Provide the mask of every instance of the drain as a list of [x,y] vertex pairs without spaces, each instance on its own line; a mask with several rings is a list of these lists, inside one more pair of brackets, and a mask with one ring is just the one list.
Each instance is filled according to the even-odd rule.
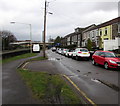
[[97,83],[101,83],[99,80],[95,79],[91,79],[91,81],[93,81]]

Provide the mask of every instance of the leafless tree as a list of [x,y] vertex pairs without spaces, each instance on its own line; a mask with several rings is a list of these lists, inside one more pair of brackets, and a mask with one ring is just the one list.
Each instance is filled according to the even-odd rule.
[[9,44],[12,42],[18,41],[17,40],[13,33],[9,31],[5,30],[1,31],[0,32],[0,38],[2,41],[2,50],[7,50],[12,49],[11,45]]

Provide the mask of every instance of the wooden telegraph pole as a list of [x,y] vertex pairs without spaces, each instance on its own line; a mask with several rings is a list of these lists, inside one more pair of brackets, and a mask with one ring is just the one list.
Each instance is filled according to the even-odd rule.
[[46,4],[47,4],[46,0],[45,0],[45,4],[44,15],[44,30],[43,34],[44,32],[43,37],[43,55],[44,59],[46,56],[45,52],[46,48],[46,41],[45,43],[46,39]]

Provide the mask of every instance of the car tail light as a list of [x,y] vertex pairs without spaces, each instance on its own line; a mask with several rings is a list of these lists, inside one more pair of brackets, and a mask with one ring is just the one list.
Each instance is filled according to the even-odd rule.
[[81,53],[83,52],[79,52],[77,53]]

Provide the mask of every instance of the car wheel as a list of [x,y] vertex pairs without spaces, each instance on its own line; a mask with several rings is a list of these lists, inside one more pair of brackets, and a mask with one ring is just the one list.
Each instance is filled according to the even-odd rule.
[[71,57],[73,60],[73,55]]
[[109,69],[109,66],[107,62],[104,64],[104,68],[106,69]]
[[67,56],[69,59],[69,54]]
[[77,56],[74,58],[77,60],[79,60],[79,57]]
[[93,66],[94,65],[96,65],[96,63],[94,59],[92,61]]

